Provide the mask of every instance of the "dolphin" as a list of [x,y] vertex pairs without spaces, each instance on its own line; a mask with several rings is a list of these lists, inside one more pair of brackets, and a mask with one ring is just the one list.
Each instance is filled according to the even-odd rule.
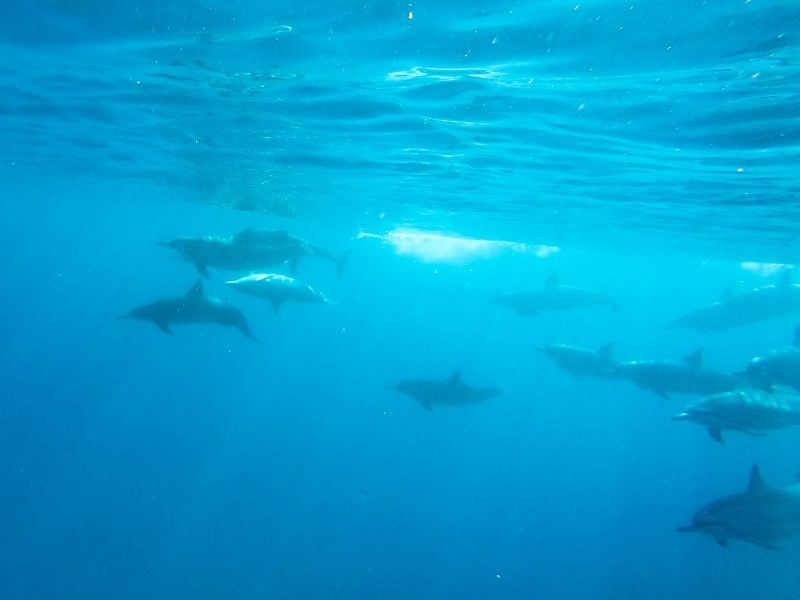
[[291,277],[279,274],[253,274],[234,280],[225,282],[235,290],[241,293],[266,299],[270,301],[275,311],[279,311],[281,303],[285,301],[293,301],[307,303],[332,303],[329,299],[309,286]]
[[768,393],[755,389],[742,389],[713,395],[687,407],[685,411],[673,417],[674,421],[690,421],[705,426],[713,440],[723,444],[722,430],[732,430],[751,435],[762,435],[766,431],[778,429],[800,424],[800,397],[794,394]]
[[199,323],[209,322],[221,325],[235,327],[248,337],[256,341],[244,316],[239,310],[217,298],[209,297],[204,294],[202,278],[197,280],[184,296],[158,301],[135,308],[129,313],[118,318],[123,319],[130,318],[152,322],[165,332],[171,334],[171,325],[176,324]]
[[561,285],[557,273],[553,273],[546,281],[544,286],[523,291],[498,296],[491,301],[497,304],[507,307],[523,316],[537,316],[544,312],[599,305],[608,305],[615,311],[621,308],[613,299],[606,295],[582,288],[569,286]]
[[686,357],[682,361],[664,360],[647,360],[623,362],[616,367],[616,376],[631,381],[643,389],[649,389],[666,399],[670,393],[709,395],[733,390],[737,387],[738,379],[732,375],[703,368],[702,363],[703,350],[699,349]]
[[179,257],[194,264],[199,273],[205,277],[209,277],[208,266],[231,271],[255,271],[288,262],[293,272],[301,258],[315,257],[334,263],[337,276],[341,276],[350,254],[349,250],[338,257],[311,243],[292,236],[283,230],[260,230],[249,228],[234,235],[226,237],[210,237],[174,239],[168,242],[158,243],[179,252]]
[[609,343],[597,350],[588,349],[561,344],[539,347],[538,350],[551,359],[562,369],[579,378],[585,376],[603,378],[613,378],[617,376],[616,368],[618,364],[612,357],[613,344]]
[[739,295],[732,295],[728,290],[720,300],[690,312],[680,317],[673,323],[672,327],[693,329],[702,332],[717,331],[800,312],[800,285],[791,283],[791,271],[785,270],[776,284],[764,286]]
[[427,379],[405,380],[387,387],[408,395],[419,401],[426,410],[433,412],[433,405],[445,405],[452,406],[478,403],[499,395],[503,393],[502,389],[490,387],[473,387],[463,383],[460,370],[456,370],[446,380],[431,380]]
[[775,543],[782,539],[800,534],[800,484],[795,484],[785,488],[776,488],[766,485],[763,480],[758,465],[753,464],[748,487],[744,492],[723,497],[703,507],[694,514],[691,525],[677,528],[679,532],[691,532],[702,533],[713,537],[719,545],[726,547],[730,539],[739,539],[770,550],[781,550]]
[[785,385],[800,391],[800,325],[796,325],[795,330],[793,345],[786,348],[772,351],[765,356],[752,358],[745,370],[736,374],[743,377],[752,385],[770,392],[774,385]]

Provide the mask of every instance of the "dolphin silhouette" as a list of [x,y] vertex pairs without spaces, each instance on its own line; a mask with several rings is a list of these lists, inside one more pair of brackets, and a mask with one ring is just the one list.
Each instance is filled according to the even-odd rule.
[[800,484],[795,484],[786,488],[774,488],[764,484],[758,464],[752,466],[748,487],[744,492],[723,497],[703,507],[694,514],[691,525],[677,528],[679,532],[694,532],[709,535],[720,545],[726,547],[730,539],[739,539],[770,550],[781,550],[775,543],[780,540],[800,533]]
[[135,308],[129,313],[118,318],[123,319],[130,318],[152,322],[166,333],[172,334],[171,325],[178,324],[201,323],[214,323],[225,326],[234,326],[249,338],[256,340],[250,330],[247,322],[241,311],[217,298],[209,297],[204,294],[202,279],[198,279],[192,287],[182,297],[161,300]]
[[427,410],[432,412],[434,405],[456,406],[472,404],[484,401],[503,393],[502,389],[490,387],[473,387],[462,382],[460,370],[456,370],[446,380],[417,379],[411,380],[405,380],[387,387],[408,395],[416,399]]

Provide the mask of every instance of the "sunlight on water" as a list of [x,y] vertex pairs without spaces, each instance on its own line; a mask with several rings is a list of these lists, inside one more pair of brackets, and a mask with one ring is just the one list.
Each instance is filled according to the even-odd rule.
[[743,269],[757,274],[766,277],[772,276],[786,269],[793,269],[795,265],[783,263],[771,263],[749,262],[741,262],[741,268]]
[[504,253],[525,253],[532,254],[540,258],[545,258],[560,251],[560,247],[544,245],[530,245],[519,242],[468,238],[439,232],[431,232],[409,229],[397,229],[385,235],[362,233],[357,237],[379,239],[392,246],[398,255],[409,255],[426,262],[463,263],[473,260],[494,258]]

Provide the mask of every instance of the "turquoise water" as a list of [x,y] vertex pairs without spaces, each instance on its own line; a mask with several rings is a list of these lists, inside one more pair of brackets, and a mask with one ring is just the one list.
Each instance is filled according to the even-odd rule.
[[[0,390],[0,598],[800,598],[800,541],[789,538],[777,553],[736,540],[724,549],[707,536],[676,533],[701,506],[725,494],[742,492],[754,461],[772,486],[788,486],[800,468],[798,428],[757,436],[728,433],[722,446],[699,427],[670,420],[696,397],[675,394],[668,400],[624,381],[572,377],[534,349],[560,343],[596,349],[612,341],[617,360],[676,359],[702,347],[708,368],[740,372],[751,358],[791,344],[797,313],[712,333],[668,328],[677,317],[723,296],[771,284],[796,261],[800,160],[800,8],[794,0],[736,2],[278,3],[237,2],[129,3],[6,2],[0,33],[4,60],[0,67],[0,294]],[[204,290],[241,310],[259,342],[214,324],[175,326],[171,337],[150,324],[116,318],[145,303],[183,295],[200,275],[157,241],[234,233],[250,228],[287,231],[336,255],[353,252],[340,278],[325,259],[267,266],[266,272],[293,274],[336,302],[329,305],[285,304],[277,314],[266,301],[238,294],[224,283],[249,273],[210,269]],[[556,271],[562,283],[609,294],[623,309],[593,306],[524,317],[490,301],[500,295],[541,285]],[[434,413],[387,386],[405,379],[444,379],[459,368],[468,384],[503,388],[504,394],[473,406],[440,407]]]

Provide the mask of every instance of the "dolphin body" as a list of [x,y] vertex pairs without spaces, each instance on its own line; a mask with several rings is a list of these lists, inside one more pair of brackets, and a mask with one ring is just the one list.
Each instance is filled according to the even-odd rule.
[[751,470],[748,488],[742,493],[725,496],[707,505],[696,512],[690,525],[677,528],[681,532],[695,532],[712,536],[720,546],[727,546],[730,539],[739,539],[770,550],[781,550],[775,543],[782,539],[800,534],[800,483],[784,488],[775,488],[766,485],[762,479],[758,465],[754,464]]
[[752,385],[771,392],[774,385],[785,385],[800,391],[800,325],[796,325],[793,345],[783,349],[775,350],[762,357],[756,357],[752,359],[745,370],[737,374],[742,376]]
[[253,274],[236,280],[225,282],[235,290],[241,293],[269,300],[274,308],[275,312],[279,311],[282,301],[292,301],[306,303],[332,303],[324,295],[294,278],[279,274]]
[[612,358],[613,344],[608,344],[597,350],[583,348],[561,344],[537,348],[540,352],[552,360],[562,369],[579,378],[583,376],[602,378],[617,378],[616,370],[618,363]]
[[490,387],[474,387],[467,385],[462,382],[460,369],[456,371],[443,381],[423,379],[413,380],[405,380],[388,387],[415,398],[427,410],[433,412],[433,405],[459,406],[478,403],[489,399],[503,393],[502,389]]
[[620,363],[615,369],[617,377],[631,381],[643,389],[648,389],[665,398],[671,393],[706,395],[730,391],[736,388],[738,381],[735,376],[703,368],[702,363],[703,350],[699,349],[686,357],[682,361],[662,360],[653,360],[633,361]]
[[208,266],[231,271],[254,271],[288,262],[293,272],[301,258],[314,257],[333,262],[338,276],[342,273],[349,256],[349,251],[338,257],[321,248],[304,240],[293,237],[283,230],[258,230],[249,228],[231,236],[174,239],[168,242],[158,242],[162,245],[177,250],[181,258],[194,264],[199,273],[209,278]]
[[674,322],[673,327],[693,329],[702,332],[717,331],[800,312],[800,285],[792,283],[790,271],[786,270],[776,284],[766,286],[735,296],[727,291],[719,301],[692,311],[680,317]]
[[161,300],[136,308],[129,313],[118,318],[130,318],[152,322],[166,333],[172,334],[171,325],[178,324],[203,323],[209,322],[225,326],[235,327],[252,340],[257,340],[252,334],[245,318],[241,311],[217,298],[209,297],[204,294],[202,279],[198,279],[185,295],[177,298]]
[[615,311],[621,307],[612,299],[606,295],[582,288],[560,285],[557,273],[553,273],[541,287],[499,296],[493,299],[493,302],[511,309],[523,316],[537,316],[544,312],[600,305],[608,305]]
[[751,435],[761,435],[765,432],[800,424],[800,397],[794,394],[769,393],[755,389],[742,389],[713,395],[689,406],[685,411],[672,418],[676,421],[690,421],[705,426],[713,440],[723,444],[722,430],[732,430]]

